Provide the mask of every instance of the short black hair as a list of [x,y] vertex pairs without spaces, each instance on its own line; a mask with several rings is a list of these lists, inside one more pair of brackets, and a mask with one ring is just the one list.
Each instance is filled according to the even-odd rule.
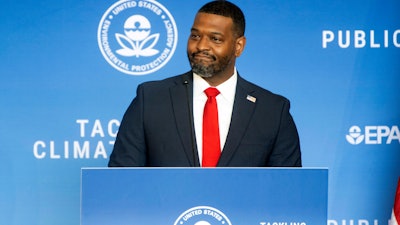
[[224,0],[218,0],[207,3],[199,9],[198,13],[205,13],[218,15],[231,18],[233,22],[234,27],[234,31],[238,38],[239,37],[244,36],[245,30],[245,19],[244,15],[242,11],[239,7],[232,3],[228,1]]

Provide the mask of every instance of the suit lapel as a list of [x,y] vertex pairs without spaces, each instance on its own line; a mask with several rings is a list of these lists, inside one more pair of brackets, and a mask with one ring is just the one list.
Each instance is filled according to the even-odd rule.
[[247,129],[249,123],[254,111],[256,104],[256,99],[251,94],[253,91],[249,89],[244,80],[238,76],[238,79],[232,116],[228,136],[221,155],[218,165],[224,167],[229,165],[230,160],[236,151]]
[[192,77],[190,72],[178,77],[176,81],[176,85],[171,87],[170,90],[172,105],[174,112],[176,124],[186,155],[191,166],[199,166],[199,162],[196,145],[194,131],[192,107],[193,103],[193,92],[192,94],[193,86]]

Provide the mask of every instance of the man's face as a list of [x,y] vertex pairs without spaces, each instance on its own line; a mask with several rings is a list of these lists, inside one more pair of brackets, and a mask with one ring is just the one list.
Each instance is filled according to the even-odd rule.
[[198,13],[195,18],[188,41],[187,48],[187,53],[193,72],[205,78],[212,77],[215,75],[222,76],[229,76],[233,74],[233,70],[237,53],[236,39],[233,30],[233,23],[231,18],[213,14],[203,13]]

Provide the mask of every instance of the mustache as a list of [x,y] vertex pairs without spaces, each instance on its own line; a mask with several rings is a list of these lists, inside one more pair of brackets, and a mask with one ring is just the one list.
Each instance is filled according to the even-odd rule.
[[192,58],[197,57],[195,56],[200,55],[208,57],[215,61],[216,59],[216,57],[208,52],[209,51],[198,51],[196,52],[195,52],[191,54]]

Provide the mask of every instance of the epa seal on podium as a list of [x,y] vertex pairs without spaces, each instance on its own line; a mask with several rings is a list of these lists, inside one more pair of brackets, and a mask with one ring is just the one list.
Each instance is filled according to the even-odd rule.
[[186,224],[201,225],[214,225],[218,224],[225,225],[232,225],[230,221],[225,214],[220,211],[217,209],[207,206],[198,206],[189,209],[182,213],[175,222],[174,225],[182,225]]
[[108,63],[113,67],[121,72],[131,75],[146,75],[154,72],[166,65],[173,55],[177,45],[178,37],[177,27],[174,19],[168,10],[158,2],[153,0],[144,0],[138,1],[122,0],[115,3],[107,9],[100,21],[97,34],[98,44],[102,54]]

